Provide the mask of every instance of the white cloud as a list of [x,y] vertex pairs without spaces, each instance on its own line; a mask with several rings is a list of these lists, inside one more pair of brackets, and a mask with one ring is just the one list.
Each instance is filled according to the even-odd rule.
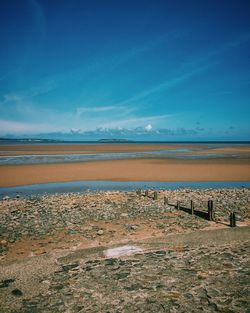
[[72,134],[76,134],[81,132],[81,129],[77,128],[71,128],[70,131]]
[[100,106],[96,107],[81,107],[77,108],[76,113],[77,116],[79,116],[84,113],[96,113],[101,112],[112,111],[116,110],[123,109],[123,107],[113,106]]
[[41,123],[37,123],[19,122],[7,120],[0,120],[0,134],[8,134],[6,133],[18,134],[23,133],[21,134],[28,133],[35,133],[51,131],[55,131],[55,128],[50,125]]
[[149,124],[149,122],[155,121],[159,121],[171,118],[172,117],[177,115],[166,114],[164,115],[155,115],[151,116],[135,117],[124,119],[118,119],[114,120],[114,119],[104,123],[101,125],[99,126],[106,128],[119,128],[117,127],[124,128],[129,128],[142,127],[144,128],[145,123]]
[[145,130],[147,131],[151,131],[152,129],[153,128],[151,124],[149,124],[145,126]]
[[6,94],[2,97],[4,98],[4,103],[13,102],[11,101],[15,102],[18,102],[22,100],[22,97],[18,95],[14,94]]
[[112,111],[112,115],[116,113],[120,115],[126,115],[131,113],[137,109],[135,107],[131,108],[124,106],[120,106],[116,105],[114,106],[107,106],[83,107],[78,107],[76,110],[76,117],[80,118],[82,114],[87,113],[85,114],[92,113],[103,113],[107,112],[107,113]]

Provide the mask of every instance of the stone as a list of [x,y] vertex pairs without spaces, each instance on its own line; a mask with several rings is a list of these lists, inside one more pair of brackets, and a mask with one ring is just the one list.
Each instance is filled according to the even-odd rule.
[[117,260],[113,258],[108,258],[110,259],[106,259],[105,262],[106,265],[111,266],[115,265],[117,262]]
[[[247,259],[249,254],[249,246],[242,241],[216,244],[216,240],[205,240],[202,246],[190,245],[188,250],[183,244],[173,245],[164,244],[165,239],[162,234],[163,229],[169,235],[178,233],[187,234],[210,225],[203,218],[192,216],[181,210],[177,212],[171,205],[164,205],[163,196],[169,198],[169,203],[175,204],[178,199],[184,207],[190,208],[190,200],[194,201],[197,210],[206,209],[207,200],[214,199],[215,210],[222,223],[228,223],[228,212],[235,211],[246,224],[250,217],[249,209],[250,189],[205,189],[201,191],[190,189],[168,190],[158,194],[159,201],[153,201],[149,198],[132,196],[124,192],[72,193],[51,195],[30,199],[24,198],[1,201],[0,219],[0,245],[1,260],[8,261],[8,244],[18,242],[33,240],[30,250],[35,255],[45,247],[49,254],[52,249],[61,248],[58,261],[62,268],[44,277],[42,270],[38,274],[43,292],[25,301],[20,301],[20,312],[76,312],[78,307],[83,313],[102,312],[130,312],[132,307],[135,312],[192,312],[195,308],[197,312],[211,312],[218,309],[233,313],[239,307],[242,312],[246,311],[249,291],[247,287],[248,277]],[[7,279],[0,282],[0,300],[17,285]],[[163,237],[162,240],[153,240],[150,245],[130,246],[145,236],[152,238],[152,234]],[[23,256],[17,248],[17,259]],[[106,235],[99,238],[97,232]],[[30,296],[24,289],[25,298]],[[14,296],[5,299],[15,300]],[[11,257],[15,249],[11,249]],[[236,300],[231,302],[227,298]],[[136,233],[137,226],[140,232]],[[1,240],[5,240],[3,246]],[[9,308],[14,312],[15,308]],[[95,242],[90,242],[95,238]]]
[[127,290],[129,291],[133,291],[141,289],[143,289],[143,286],[139,283],[135,283],[129,286],[123,288]]
[[97,235],[101,236],[102,235],[104,234],[104,231],[100,229],[100,230],[97,231]]
[[204,272],[199,272],[198,271],[197,276],[199,279],[204,279],[208,278],[209,274],[208,276],[208,273]]
[[166,295],[167,298],[172,299],[177,299],[181,296],[180,292],[176,291],[172,291],[167,294]]
[[121,215],[120,216],[125,218],[129,216],[128,215],[127,213],[121,213]]
[[62,267],[63,271],[68,271],[74,268],[79,266],[79,264],[77,263],[74,263],[72,264],[63,265]]
[[2,246],[7,246],[8,244],[9,243],[5,240],[1,240],[0,242]]
[[11,291],[11,292],[14,296],[19,297],[20,297],[24,294],[23,293],[20,289],[16,288]]
[[5,288],[9,286],[9,285],[15,281],[15,279],[4,279],[6,280],[2,280],[0,283],[0,288]]
[[119,279],[124,279],[131,273],[127,272],[121,272],[116,274],[116,279],[121,280]]

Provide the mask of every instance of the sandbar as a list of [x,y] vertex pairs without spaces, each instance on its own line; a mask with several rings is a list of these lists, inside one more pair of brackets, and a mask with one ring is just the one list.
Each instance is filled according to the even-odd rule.
[[[183,143],[179,144],[160,144],[155,143],[141,144],[102,144],[71,144],[67,145],[63,144],[37,145],[32,144],[14,145],[0,145],[0,156],[36,155],[52,155],[67,154],[88,154],[111,153],[145,152],[159,151],[166,150],[164,151],[176,150],[175,155],[218,154],[232,154],[243,155],[250,154],[250,145],[228,145],[219,147],[213,144],[187,144]],[[179,151],[179,149],[189,149],[192,151]]]
[[167,150],[184,149],[182,148],[189,149],[194,148],[201,147],[201,145],[183,144],[156,144],[158,143],[150,144],[102,144],[73,144],[66,145],[62,144],[54,145],[27,145],[0,145],[0,155],[19,155],[42,154],[76,154],[99,153],[110,153],[133,152],[139,152],[154,151]]
[[57,164],[12,165],[0,166],[0,187],[26,185],[56,182],[61,182],[85,180],[101,180],[124,181],[168,181],[170,182],[181,181],[250,181],[250,159],[237,159],[225,158],[198,160],[162,159],[143,159],[114,160]]

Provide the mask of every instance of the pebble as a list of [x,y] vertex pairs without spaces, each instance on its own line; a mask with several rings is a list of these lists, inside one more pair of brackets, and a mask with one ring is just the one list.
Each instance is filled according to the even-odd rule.
[[[162,218],[162,222],[159,228],[164,233],[178,232],[173,228],[178,226],[179,232],[189,229],[196,230],[207,226],[207,222],[204,220],[180,211],[178,216],[168,218],[163,214],[176,214],[176,209],[172,206],[164,205],[163,197],[165,196],[169,199],[169,203],[175,204],[178,199],[182,206],[190,208],[190,199],[194,201],[195,209],[207,211],[207,201],[213,198],[216,219],[225,223],[229,223],[229,214],[231,210],[234,210],[238,219],[243,223],[246,219],[250,219],[249,205],[250,193],[250,189],[246,188],[222,189],[209,189],[199,190],[183,188],[176,190],[165,190],[160,193],[158,200],[154,201],[149,198],[136,196],[134,192],[101,192],[84,194],[78,193],[73,193],[46,195],[41,197],[23,198],[14,198],[4,197],[0,202],[0,218],[1,222],[0,235],[3,243],[0,246],[0,253],[5,253],[8,246],[8,242],[14,243],[24,237],[40,239],[59,231],[63,230],[72,235],[80,234],[89,238],[94,238],[99,230],[90,225],[89,221],[95,222],[104,221],[115,223],[123,218],[132,222],[134,219],[145,220],[146,224],[153,223],[157,219]],[[124,233],[126,235],[126,231],[136,231],[139,226],[128,223]],[[99,232],[99,236],[105,235],[105,229]]]
[[[25,298],[15,302],[21,302],[20,312],[82,312],[86,313],[99,312],[130,312],[132,307],[134,312],[211,312],[218,310],[229,312],[246,312],[248,295],[247,285],[249,280],[247,275],[249,260],[249,243],[234,242],[219,246],[208,241],[205,246],[193,248],[178,245],[175,249],[163,248],[145,252],[140,246],[120,246],[105,250],[102,256],[64,262],[60,261],[60,268],[55,272],[41,278],[44,291],[36,297],[30,297],[25,293]],[[89,194],[72,193],[57,195],[48,195],[29,199],[21,198],[8,199],[0,201],[0,237],[1,235],[0,252],[4,258],[6,251],[11,245],[7,245],[23,239],[41,239],[59,231],[73,242],[77,236],[92,239],[100,235],[99,242],[109,239],[113,240],[109,226],[112,222],[118,238],[121,233],[134,236],[137,229],[145,231],[147,227],[151,227],[151,234],[173,233],[194,231],[208,226],[208,221],[180,211],[169,205],[164,205],[163,196],[167,197],[174,205],[178,199],[182,206],[190,208],[190,199],[194,201],[195,209],[207,211],[207,200],[213,199],[217,218],[228,223],[229,212],[233,209],[243,222],[250,217],[249,207],[250,189],[244,189],[216,189],[194,190],[190,189],[166,190],[160,193],[157,201],[144,197],[138,197],[134,193],[116,192]],[[17,297],[22,297],[23,291],[17,288],[12,277],[0,282],[1,291],[0,296],[8,292]]]
[[23,293],[20,289],[15,288],[17,289],[13,289],[11,293],[15,296],[20,297],[24,294]]
[[0,242],[2,246],[7,246],[8,244],[9,243],[5,240],[1,240]]

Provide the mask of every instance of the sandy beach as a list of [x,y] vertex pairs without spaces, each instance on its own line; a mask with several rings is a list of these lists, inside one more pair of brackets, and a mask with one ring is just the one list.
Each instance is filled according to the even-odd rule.
[[250,146],[242,145],[232,146],[228,145],[224,147],[217,147],[216,145],[200,144],[183,144],[185,143],[177,144],[157,144],[152,144],[83,144],[71,144],[67,145],[63,144],[57,145],[28,145],[30,144],[22,145],[0,145],[0,156],[34,155],[65,154],[69,154],[110,153],[139,152],[145,152],[167,150],[190,149],[195,149],[189,152],[184,152],[176,151],[176,155],[180,155],[185,154],[189,155],[196,154],[230,154],[234,153],[245,154],[250,154]]
[[[40,155],[58,155],[62,156],[60,163],[47,163],[43,164],[39,161],[37,162],[41,164],[0,164],[0,186],[3,187],[55,182],[64,182],[84,180],[138,181],[166,181],[171,182],[180,181],[184,182],[191,181],[250,181],[250,149],[249,145],[240,145],[192,144],[130,144],[67,144],[36,145],[32,144],[14,145],[4,145],[0,146],[0,156],[5,156]],[[97,155],[101,153],[106,153],[107,160],[94,160],[67,162],[63,159],[63,155],[88,154]],[[108,159],[109,152],[115,154],[141,152],[156,152],[159,151],[164,151],[161,155],[153,154],[149,156],[142,155],[135,158],[119,159]],[[193,155],[194,159],[176,158],[179,156],[189,157]],[[202,155],[202,158],[196,158],[197,154]],[[213,156],[212,158],[206,157],[206,155]],[[165,151],[171,151],[171,154]],[[219,155],[223,157],[216,157]]]
[[196,147],[200,147],[200,145],[184,144],[102,144],[71,144],[67,145],[63,144],[57,145],[19,145],[4,145],[0,146],[0,155],[19,155],[42,154],[77,154],[100,153],[111,153],[134,152],[156,151],[165,150],[186,149],[190,149]]
[[47,164],[25,165],[1,166],[0,169],[1,174],[0,179],[0,186],[13,186],[34,184],[56,182],[62,182],[78,180],[102,180],[125,181],[250,181],[250,159],[219,159],[193,160],[161,159],[131,159],[129,160],[115,160],[60,164]]

